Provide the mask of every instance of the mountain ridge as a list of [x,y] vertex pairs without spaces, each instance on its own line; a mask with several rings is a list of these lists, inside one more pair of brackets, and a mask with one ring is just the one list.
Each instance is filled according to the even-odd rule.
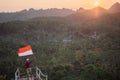
[[63,17],[71,14],[75,12],[74,11],[70,9],[62,8],[64,9],[60,9],[54,8],[48,9],[42,10],[44,9],[36,10],[32,8],[31,8],[28,10],[25,9],[18,12],[6,13],[0,13],[0,22],[5,22],[19,20],[25,20],[38,17]]
[[118,2],[114,3],[109,9],[109,12],[114,13],[120,12],[120,3]]
[[0,13],[0,22],[6,22],[19,20],[21,21],[30,19],[40,17],[66,17],[66,16],[70,18],[79,19],[79,17],[81,21],[81,19],[85,20],[91,18],[89,19],[93,18],[97,18],[102,16],[111,14],[112,13],[119,13],[120,11],[120,3],[118,2],[114,3],[109,9],[104,9],[104,8],[100,6],[90,9],[79,8],[78,10],[74,11],[71,9],[64,8],[62,9],[53,8],[49,9],[42,9],[36,10],[32,8],[28,9],[30,10],[25,9],[18,12],[4,13]]
[[87,20],[85,21],[89,20],[101,17],[108,16],[110,16],[108,15],[115,13],[113,14],[118,13],[120,13],[119,9],[120,11],[120,3],[116,2],[116,3],[112,5],[110,9],[104,9],[103,7],[99,6],[88,10],[83,8],[79,8],[76,12],[71,15],[67,16],[67,18],[70,18],[77,21],[77,20],[82,22],[83,21]]

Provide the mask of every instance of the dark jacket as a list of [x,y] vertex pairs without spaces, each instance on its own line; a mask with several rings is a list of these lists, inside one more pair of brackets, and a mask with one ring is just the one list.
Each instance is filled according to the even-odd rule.
[[24,65],[25,68],[30,68],[30,64],[31,66],[32,61],[26,61]]

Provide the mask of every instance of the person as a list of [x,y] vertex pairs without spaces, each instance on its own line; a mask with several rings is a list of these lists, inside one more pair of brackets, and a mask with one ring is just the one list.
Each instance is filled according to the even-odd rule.
[[32,60],[31,62],[29,58],[27,58],[25,63],[24,66],[26,69],[28,75],[29,77],[32,73],[31,70],[31,66]]

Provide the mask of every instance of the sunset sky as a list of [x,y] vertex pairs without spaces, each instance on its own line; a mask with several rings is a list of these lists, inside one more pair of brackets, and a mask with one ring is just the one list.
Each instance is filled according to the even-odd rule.
[[95,5],[94,5],[96,1],[98,1],[100,6],[104,7],[105,8],[109,8],[112,4],[116,2],[120,2],[120,0],[0,0],[0,12],[5,12],[10,11],[8,12],[13,11],[19,11],[19,10],[32,8],[36,9],[40,9],[43,8],[41,9],[54,8],[67,8],[75,10],[81,7],[88,9],[95,7]]

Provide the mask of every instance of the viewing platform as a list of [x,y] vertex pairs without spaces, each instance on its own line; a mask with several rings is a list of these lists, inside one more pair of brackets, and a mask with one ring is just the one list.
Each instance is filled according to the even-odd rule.
[[48,80],[48,76],[42,73],[42,72],[37,66],[35,69],[35,72],[31,72],[30,74],[26,73],[26,74],[21,73],[19,68],[18,67],[15,73],[15,80]]

